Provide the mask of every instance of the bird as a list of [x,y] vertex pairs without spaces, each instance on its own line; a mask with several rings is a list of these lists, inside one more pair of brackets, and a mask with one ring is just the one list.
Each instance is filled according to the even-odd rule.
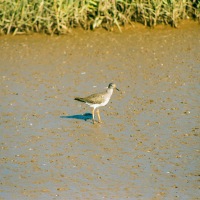
[[119,91],[120,91],[113,82],[108,85],[108,89],[104,92],[98,93],[93,94],[83,98],[79,97],[73,99],[82,102],[83,102],[91,107],[92,107],[92,119],[94,125],[95,123],[95,110],[96,110],[98,118],[98,123],[102,123],[100,115],[99,108],[100,107],[107,105],[113,93],[114,88],[115,89]]

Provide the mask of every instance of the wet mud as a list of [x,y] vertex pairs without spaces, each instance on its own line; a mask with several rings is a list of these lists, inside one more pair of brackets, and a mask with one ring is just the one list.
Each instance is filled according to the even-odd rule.
[[[0,88],[1,102],[0,139],[1,147],[0,160],[1,164],[0,173],[0,199],[4,200],[13,199],[17,200],[48,199],[64,200],[69,199],[111,199],[118,200],[131,199],[135,200],[141,199],[154,200],[167,199],[196,200],[200,197],[199,188],[199,151],[200,142],[199,138],[200,88],[199,80],[200,64],[200,26],[197,22],[183,21],[178,30],[165,26],[150,29],[137,25],[124,28],[122,34],[117,30],[110,32],[98,29],[93,32],[82,31],[78,29],[65,36],[52,36],[38,35],[0,36]],[[99,109],[103,123],[93,125],[91,118],[91,108],[80,102],[74,101],[74,97],[87,95],[105,90],[110,82],[114,82],[121,91],[115,91],[108,105]]]

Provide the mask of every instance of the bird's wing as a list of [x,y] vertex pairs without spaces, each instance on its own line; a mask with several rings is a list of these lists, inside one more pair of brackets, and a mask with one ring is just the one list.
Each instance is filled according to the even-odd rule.
[[104,98],[104,94],[102,93],[96,93],[98,94],[93,94],[89,96],[84,98],[85,101],[89,103],[96,104],[101,104],[103,102]]

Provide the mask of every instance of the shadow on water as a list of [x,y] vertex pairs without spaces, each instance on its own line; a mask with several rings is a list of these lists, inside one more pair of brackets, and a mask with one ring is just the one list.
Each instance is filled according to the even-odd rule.
[[60,118],[77,119],[80,120],[85,120],[85,121],[93,119],[92,118],[92,114],[90,113],[86,113],[84,114],[74,115],[64,116],[60,116]]

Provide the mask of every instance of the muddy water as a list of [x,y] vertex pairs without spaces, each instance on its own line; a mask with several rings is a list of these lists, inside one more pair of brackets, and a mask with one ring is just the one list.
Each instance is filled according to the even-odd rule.
[[[200,195],[199,190],[199,122],[200,102],[199,95],[200,87],[199,82],[200,60],[200,26],[194,22],[182,22],[180,28],[160,27],[149,29],[137,25],[133,28],[126,27],[121,34],[117,30],[111,33],[103,30],[98,30],[91,32],[76,30],[69,35],[52,37],[41,35],[17,36],[0,36],[0,54],[1,108],[0,134],[1,148],[0,158],[1,163],[0,174],[0,199],[30,200],[35,199],[56,199],[60,200],[73,199],[115,199],[119,200],[130,199],[165,199],[196,200]],[[85,96],[99,91],[103,91],[110,82],[116,83],[121,92],[115,91],[109,104],[100,110],[103,124],[91,124],[91,109],[82,103],[72,100],[76,96]]]

